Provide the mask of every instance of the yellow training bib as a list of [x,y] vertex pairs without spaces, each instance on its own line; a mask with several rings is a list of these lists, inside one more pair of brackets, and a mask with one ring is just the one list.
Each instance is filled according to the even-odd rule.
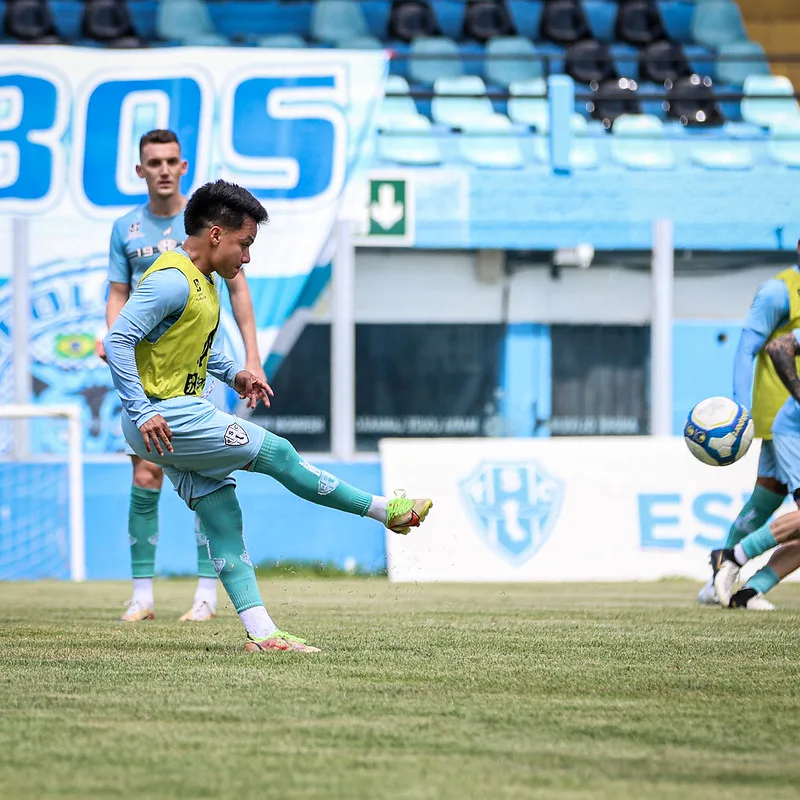
[[144,274],[141,281],[156,271],[172,268],[177,269],[186,277],[189,287],[189,296],[181,316],[156,342],[140,341],[135,350],[137,367],[144,390],[148,397],[163,399],[189,395],[200,396],[206,383],[208,357],[219,322],[220,308],[216,286],[185,256],[174,251],[162,254]]
[[[764,348],[758,354],[755,371],[751,414],[755,425],[755,435],[763,439],[772,439],[771,427],[775,417],[789,394],[775,370],[774,366]],[[800,272],[792,267],[776,275],[775,279],[783,281],[787,287],[789,298],[789,319],[786,325],[773,332],[769,340],[791,333],[795,329],[800,327]],[[797,362],[800,369],[800,357]]]

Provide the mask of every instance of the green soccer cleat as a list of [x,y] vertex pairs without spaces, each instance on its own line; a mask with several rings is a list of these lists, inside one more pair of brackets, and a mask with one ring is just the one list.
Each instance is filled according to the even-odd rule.
[[397,496],[388,501],[386,527],[396,533],[405,535],[409,533],[410,527],[418,527],[425,519],[433,504],[431,499],[415,499],[407,498],[404,492],[396,492]]
[[322,651],[318,648],[307,644],[305,640],[297,637],[285,632],[279,630],[264,639],[255,639],[248,634],[246,643],[244,649],[246,653],[252,653],[265,652],[273,650],[282,651],[290,651],[304,653],[317,653]]

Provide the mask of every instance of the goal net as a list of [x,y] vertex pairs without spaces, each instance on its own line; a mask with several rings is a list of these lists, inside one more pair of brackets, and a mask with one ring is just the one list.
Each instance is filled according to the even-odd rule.
[[85,578],[82,453],[80,411],[77,406],[0,405],[0,580],[50,578],[80,580]]

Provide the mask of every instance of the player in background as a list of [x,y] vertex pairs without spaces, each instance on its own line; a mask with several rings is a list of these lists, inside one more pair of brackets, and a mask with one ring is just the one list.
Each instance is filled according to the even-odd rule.
[[[779,578],[784,577],[800,564],[797,554],[800,543],[800,511],[780,516],[770,524],[764,524],[746,536],[732,548],[713,551],[711,557],[714,574],[714,584],[721,605],[736,608],[749,608],[760,595],[761,587],[751,579],[734,595],[733,590],[741,566],[778,545],[782,545],[771,559],[770,564],[783,554],[781,564],[785,562],[786,570]],[[772,427],[772,442],[781,477],[800,508],[800,378],[798,374],[798,359],[800,355],[800,327],[788,333],[782,333],[768,342],[765,348],[778,376],[790,394],[775,417]]]
[[[269,406],[272,391],[264,380],[229,359],[212,345],[220,314],[214,273],[231,280],[249,260],[249,249],[268,213],[246,189],[221,180],[198,189],[186,205],[184,219],[187,238],[180,247],[161,256],[145,274],[136,292],[130,297],[103,341],[108,361],[123,407],[122,426],[125,438],[140,458],[159,463],[184,501],[200,517],[213,564],[248,633],[244,651],[258,653],[270,650],[318,651],[301,640],[278,629],[263,604],[242,533],[242,516],[231,472],[241,469],[268,475],[305,500],[378,521],[403,535],[426,519],[432,501],[374,496],[347,484],[301,458],[290,443],[255,424],[219,410],[200,398],[209,373],[235,389],[253,408],[259,399]],[[269,533],[269,517],[263,525]]]
[[[145,272],[163,252],[174,250],[185,238],[183,211],[187,201],[181,192],[180,179],[187,172],[188,162],[182,158],[179,141],[174,131],[157,129],[144,134],[139,143],[140,162],[136,167],[137,175],[145,180],[149,201],[117,219],[112,228],[109,261],[109,291],[105,321],[110,328]],[[128,521],[133,584],[133,595],[121,620],[128,622],[137,622],[154,618],[153,578],[155,573],[156,547],[159,535],[158,508],[163,476],[161,468],[139,457],[128,449],[134,466]],[[226,281],[233,313],[245,344],[246,368],[265,383],[266,379],[258,353],[254,315],[249,289],[244,274],[238,274]],[[208,621],[216,616],[217,577],[208,555],[197,519],[198,582],[191,609],[181,617],[181,621]],[[104,357],[102,343],[98,343],[98,354]]]
[[[786,464],[786,450],[776,448],[773,436],[773,421],[789,395],[768,354],[768,344],[794,329],[800,327],[800,267],[794,266],[764,282],[758,289],[743,327],[734,363],[734,400],[751,410],[756,436],[762,439],[756,483],[752,495],[731,526],[724,547],[712,554],[712,570],[715,576],[721,565],[721,554],[731,551],[747,536],[762,528],[782,504],[788,492],[787,477],[791,472],[791,464]],[[750,610],[774,610],[774,606],[764,596],[781,580],[800,566],[800,543],[790,543],[775,552],[767,565],[754,574],[746,584],[747,593],[737,597],[736,603]],[[728,605],[730,597],[718,597],[713,577],[698,594],[699,603]],[[738,577],[738,567],[733,581]]]

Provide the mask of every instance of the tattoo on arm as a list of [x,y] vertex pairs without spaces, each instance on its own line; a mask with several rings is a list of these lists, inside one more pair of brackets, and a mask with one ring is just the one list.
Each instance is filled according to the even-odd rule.
[[796,401],[800,402],[800,377],[797,370],[796,359],[800,354],[800,345],[793,334],[786,334],[770,341],[766,346],[766,351],[776,369],[778,375]]

